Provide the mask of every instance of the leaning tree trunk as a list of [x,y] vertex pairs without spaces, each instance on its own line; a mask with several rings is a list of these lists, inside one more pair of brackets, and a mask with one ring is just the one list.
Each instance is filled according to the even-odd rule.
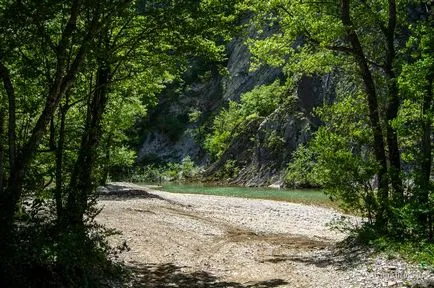
[[374,152],[376,160],[380,166],[378,172],[378,186],[379,210],[376,215],[376,224],[380,227],[384,227],[388,220],[387,218],[389,202],[387,170],[387,160],[385,150],[385,145],[380,121],[378,100],[375,86],[363,49],[353,25],[350,15],[350,0],[341,0],[341,19],[345,27],[347,37],[350,42],[354,52],[353,53],[361,74],[364,84],[368,102],[370,124],[373,132],[374,144]]
[[68,196],[65,214],[68,216],[65,220],[67,224],[78,228],[83,226],[83,217],[88,207],[88,203],[89,197],[94,190],[96,181],[92,172],[97,158],[97,148],[100,142],[102,129],[101,122],[107,99],[107,86],[110,80],[110,69],[101,59],[98,67],[95,86],[96,88],[90,100],[86,119],[85,130],[83,134],[77,159],[72,173],[68,191]]
[[[14,189],[9,188],[21,187],[21,182],[13,172],[17,170],[16,164],[18,160],[16,156],[16,106],[15,91],[12,82],[9,70],[4,64],[0,62],[0,77],[2,80],[3,84],[8,100],[8,150],[9,168],[10,174],[7,185],[7,189],[2,189],[0,196],[0,208],[1,238],[7,239],[7,236],[11,231],[13,223],[13,217],[19,197],[14,193]],[[4,162],[2,160],[2,167]]]

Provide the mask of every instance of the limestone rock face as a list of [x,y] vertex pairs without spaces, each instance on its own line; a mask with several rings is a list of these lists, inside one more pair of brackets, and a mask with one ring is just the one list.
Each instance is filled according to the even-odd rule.
[[229,56],[227,67],[230,76],[222,79],[223,92],[222,99],[229,100],[238,101],[243,93],[247,92],[253,89],[254,87],[272,83],[276,78],[283,77],[282,70],[267,66],[264,66],[253,72],[249,72],[251,55],[247,46],[244,44],[245,38],[235,38],[228,46]]
[[[203,80],[197,75],[188,75],[185,86],[169,87],[159,98],[159,103],[150,113],[144,124],[146,130],[138,158],[138,163],[147,159],[160,159],[166,162],[178,162],[188,156],[198,164],[203,165],[207,163],[209,157],[204,150],[199,144],[195,131],[200,124],[191,122],[189,118],[189,114],[195,111],[201,111],[200,122],[220,108],[222,104],[222,78],[217,71],[216,67],[211,65],[205,68],[209,69],[208,79]],[[191,69],[196,69],[195,63],[193,63]]]
[[234,184],[240,184],[248,186],[260,186],[283,182],[283,178],[286,167],[290,161],[292,154],[300,144],[306,143],[312,133],[321,123],[311,115],[313,108],[321,105],[325,102],[331,102],[333,98],[330,75],[324,77],[304,78],[300,81],[292,101],[279,107],[262,121],[250,123],[249,128],[242,134],[232,141],[229,148],[219,160],[208,168],[207,172],[208,176],[216,174],[225,169],[225,163],[232,161],[239,169],[239,173],[230,181]]
[[[167,89],[160,98],[157,107],[152,111],[146,124],[149,128],[143,140],[143,144],[140,150],[138,161],[148,158],[159,158],[165,161],[179,161],[189,155],[196,163],[205,164],[209,163],[209,158],[194,136],[195,132],[199,125],[209,122],[210,117],[216,114],[228,100],[238,101],[241,95],[259,85],[270,84],[277,78],[282,76],[281,70],[269,67],[263,67],[256,71],[250,73],[250,52],[244,43],[245,39],[241,37],[233,40],[227,47],[228,57],[226,68],[228,72],[228,76],[221,76],[216,65],[211,63],[202,63],[198,60],[192,61],[190,68],[184,77],[185,84]],[[188,114],[196,110],[202,114],[198,122],[191,124],[188,120]],[[173,126],[180,126],[174,131],[166,131],[166,127],[156,126],[152,123],[166,123]]]
[[[226,164],[236,165],[237,171],[229,180],[233,183],[252,186],[267,185],[282,181],[283,172],[291,158],[292,153],[300,144],[305,142],[320,123],[312,115],[313,108],[332,100],[332,79],[330,75],[323,77],[305,77],[299,82],[294,96],[297,100],[289,106],[281,106],[265,119],[250,122],[246,131],[231,142],[230,146],[218,162],[211,163],[208,155],[201,146],[201,133],[212,125],[212,119],[229,100],[239,101],[241,95],[257,86],[269,84],[283,77],[282,70],[270,67],[263,67],[254,72],[250,71],[250,54],[242,38],[236,38],[227,46],[228,58],[226,66],[229,75],[222,76],[215,64],[202,62],[198,60],[193,61],[184,78],[184,84],[167,89],[160,98],[158,105],[150,114],[147,124],[148,128],[139,155],[139,160],[156,158],[166,161],[177,162],[188,156],[198,164],[207,167],[206,176],[221,180]],[[200,111],[200,117],[193,122],[189,121],[189,112]]]

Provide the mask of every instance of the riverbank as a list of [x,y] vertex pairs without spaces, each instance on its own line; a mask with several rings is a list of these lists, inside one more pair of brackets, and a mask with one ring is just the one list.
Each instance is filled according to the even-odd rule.
[[339,244],[348,234],[330,230],[330,223],[345,216],[351,223],[358,225],[357,217],[347,216],[335,210],[316,206],[274,201],[216,196],[167,193],[125,183],[113,183],[98,202],[104,208],[98,218],[98,222],[119,230],[124,234],[110,239],[112,245],[120,246],[126,244],[129,250],[118,257],[132,270],[134,276],[126,287],[334,287],[400,287],[412,283],[421,283],[433,275],[428,271],[401,260],[375,256],[369,251],[358,248],[340,248]]
[[157,185],[139,184],[139,186],[160,191],[185,194],[192,194],[209,195],[254,199],[272,200],[295,203],[309,204],[337,209],[339,207],[339,203],[331,201],[329,196],[327,196],[321,189],[293,189],[283,188],[279,189],[266,187],[246,187],[223,185],[217,185],[213,183],[176,183],[168,182]]

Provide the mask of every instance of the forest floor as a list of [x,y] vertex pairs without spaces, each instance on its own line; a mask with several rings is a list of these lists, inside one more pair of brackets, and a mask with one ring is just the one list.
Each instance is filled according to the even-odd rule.
[[108,227],[121,231],[123,235],[111,236],[110,243],[115,246],[129,247],[117,257],[132,271],[132,279],[127,283],[119,284],[118,287],[178,287],[182,288],[199,287],[232,287],[237,288],[254,287],[412,287],[416,282],[429,288],[427,280],[434,277],[431,271],[393,257],[375,254],[368,250],[357,246],[349,247],[340,243],[349,235],[330,229],[330,223],[344,219],[352,225],[358,225],[360,219],[329,209],[313,206],[265,200],[260,200],[203,195],[177,194],[158,191],[128,183],[112,183],[103,189],[99,203],[103,208],[97,220]]

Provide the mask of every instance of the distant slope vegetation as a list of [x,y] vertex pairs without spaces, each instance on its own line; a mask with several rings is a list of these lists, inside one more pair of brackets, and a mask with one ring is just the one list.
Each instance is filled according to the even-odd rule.
[[[240,103],[243,94],[262,86],[285,81],[282,70],[268,66],[261,66],[258,70],[250,71],[251,57],[248,47],[244,43],[246,37],[240,37],[233,40],[227,47],[227,63],[213,63],[205,62],[201,59],[192,59],[188,70],[183,77],[183,82],[175,84],[168,88],[160,95],[158,104],[150,112],[148,118],[137,125],[138,129],[140,148],[138,163],[146,164],[158,162],[178,162],[188,156],[198,164],[207,167],[205,176],[213,180],[252,186],[261,186],[282,181],[283,174],[292,153],[300,143],[306,142],[311,132],[319,123],[311,114],[313,108],[333,98],[333,80],[331,74],[324,77],[304,77],[293,91],[271,91],[270,99],[277,98],[281,102],[263,113],[255,113],[256,108]],[[230,102],[240,104],[232,109],[250,109],[233,129],[222,139],[224,150],[219,153],[213,153],[207,144],[217,128],[215,119],[221,112],[227,110]],[[227,67],[223,73],[219,66]],[[256,94],[261,95],[260,89]],[[261,89],[266,91],[267,87]]]

